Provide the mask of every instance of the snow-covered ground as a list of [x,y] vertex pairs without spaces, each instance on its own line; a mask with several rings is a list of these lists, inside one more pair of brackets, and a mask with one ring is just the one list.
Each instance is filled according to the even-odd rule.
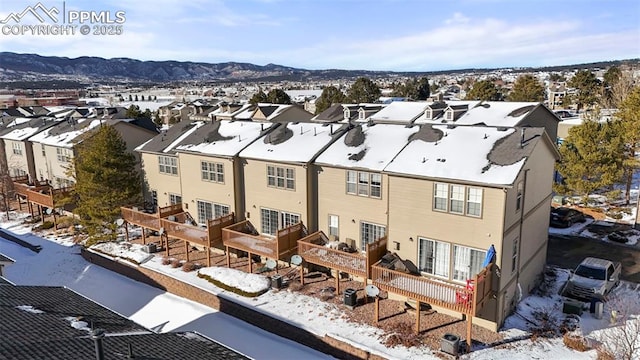
[[[152,330],[160,332],[195,330],[256,359],[295,358],[328,358],[327,356],[254,327],[215,310],[134,281],[87,262],[79,254],[79,248],[69,238],[50,236],[46,239],[32,234],[30,228],[17,221],[0,223],[0,227],[17,234],[26,241],[44,247],[40,253],[34,253],[11,242],[0,239],[0,253],[13,259],[15,263],[5,268],[5,277],[18,285],[66,286]],[[269,291],[255,298],[246,298],[226,291],[197,276],[197,271],[189,272],[163,264],[160,258],[147,256],[131,244],[111,245],[100,245],[100,251],[141,262],[143,266],[156,270],[221,296],[243,303],[317,334],[331,334],[387,358],[406,359],[438,359],[438,354],[427,348],[386,348],[380,341],[378,328],[350,323],[339,308],[314,298],[286,291]],[[530,359],[534,358],[577,359],[597,359],[597,350],[581,352],[565,347],[561,334],[530,338],[542,326],[541,313],[559,323],[566,317],[562,313],[562,300],[557,291],[570,274],[566,269],[553,269],[548,272],[547,290],[543,294],[527,296],[519,304],[516,313],[508,318],[502,331],[506,340],[502,344],[487,348],[475,347],[472,353],[464,355],[463,359]],[[605,306],[603,319],[597,319],[588,311],[573,319],[578,326],[574,333],[596,340],[606,340],[613,337],[620,338],[621,324],[637,324],[633,317],[640,312],[638,284],[624,283],[612,293],[612,299]],[[198,270],[226,283],[242,278],[250,290],[264,286],[264,280],[260,276],[249,278],[245,272],[229,269],[222,271],[206,268]],[[618,324],[611,326],[611,310],[618,310]]]

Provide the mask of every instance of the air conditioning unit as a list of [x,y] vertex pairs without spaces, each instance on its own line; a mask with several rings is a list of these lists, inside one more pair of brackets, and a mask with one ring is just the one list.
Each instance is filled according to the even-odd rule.
[[348,288],[344,290],[344,304],[352,309],[357,305],[357,290],[350,288]]
[[355,239],[350,238],[346,238],[345,241],[350,247],[354,249],[358,249],[357,243]]
[[459,351],[460,341],[460,337],[454,334],[446,333],[441,340],[441,351],[450,355],[456,356],[457,358]]
[[143,246],[143,251],[150,254],[157,252],[157,248],[155,243],[151,243]]

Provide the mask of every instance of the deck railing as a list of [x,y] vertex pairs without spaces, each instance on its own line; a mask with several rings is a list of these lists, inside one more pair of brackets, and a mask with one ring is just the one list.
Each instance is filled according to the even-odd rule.
[[167,236],[203,246],[209,246],[208,232],[206,228],[169,220],[163,217],[160,221],[160,225],[164,230]]
[[458,285],[432,279],[417,275],[413,275],[397,271],[374,265],[372,268],[372,280],[374,285],[383,290],[404,296],[418,301],[453,310],[454,311],[466,314],[472,314],[474,310],[473,297],[474,290],[464,285]]
[[121,207],[121,213],[124,220],[129,223],[145,228],[157,231],[161,229],[160,220],[158,213],[149,213],[135,209],[136,208]]
[[325,245],[320,245],[313,242],[319,241],[325,243],[329,242],[326,236],[322,231],[318,231],[298,241],[298,254],[302,256],[306,262],[334,269],[358,276],[367,277],[366,258],[359,253],[349,253],[341,250],[330,248]]
[[295,224],[283,229],[279,230],[276,237],[269,237],[261,236],[248,219],[226,227],[222,229],[222,237],[224,246],[273,259],[286,260],[288,256],[296,252],[297,246],[297,240],[301,238],[306,231],[302,223]]

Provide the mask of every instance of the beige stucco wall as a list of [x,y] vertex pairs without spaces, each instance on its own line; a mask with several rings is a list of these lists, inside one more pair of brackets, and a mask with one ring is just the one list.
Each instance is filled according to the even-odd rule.
[[[301,165],[280,163],[249,159],[243,159],[243,164],[245,183],[245,204],[247,217],[259,232],[262,227],[260,216],[260,209],[264,208],[298,214],[305,225],[315,221],[309,217],[308,207],[307,186],[307,169]],[[267,165],[272,165],[293,168],[295,173],[295,190],[286,190],[267,186]]]
[[400,250],[394,250],[401,258],[408,259],[418,266],[418,236],[431,239],[469,247],[484,251],[493,243],[499,255],[501,242],[505,195],[503,189],[483,188],[483,204],[481,217],[475,217],[452,214],[433,210],[433,198],[434,182],[429,180],[403,177],[391,175],[388,177],[389,189],[389,240],[391,245],[395,241],[400,243]]
[[381,199],[348,194],[346,192],[346,173],[347,169],[324,166],[318,166],[318,229],[324,231],[327,235],[329,231],[329,215],[335,215],[339,217],[339,238],[341,242],[347,239],[356,239],[356,245],[360,246],[361,242],[360,235],[360,223],[364,221],[387,227],[387,195],[388,183],[387,176],[383,174],[382,179]]
[[162,174],[159,171],[158,154],[152,153],[142,153],[142,169],[146,183],[144,188],[149,192],[153,190],[157,191],[158,197],[158,206],[165,206],[169,205],[169,194],[171,193],[181,195],[181,179],[180,181],[181,167],[178,160],[178,175]]
[[[234,163],[231,159],[208,156],[197,154],[179,153],[180,172],[184,186],[182,188],[183,204],[196,220],[197,218],[197,201],[201,200],[228,206],[231,212],[238,213],[238,209],[236,208],[234,182],[234,173],[233,169]],[[219,163],[223,165],[224,170],[224,183],[220,183],[204,180],[202,179],[201,170],[201,161]]]

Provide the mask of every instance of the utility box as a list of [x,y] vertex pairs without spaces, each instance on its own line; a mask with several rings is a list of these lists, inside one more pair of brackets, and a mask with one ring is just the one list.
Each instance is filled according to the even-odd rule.
[[600,301],[597,301],[595,304],[595,309],[594,314],[593,316],[597,319],[603,319],[604,303]]
[[282,288],[283,280],[282,276],[278,274],[276,274],[271,277],[271,287],[277,289],[278,289]]
[[357,302],[357,292],[356,290],[351,288],[347,288],[344,292],[344,305],[354,308],[356,306]]
[[566,314],[571,314],[582,315],[583,309],[583,304],[582,302],[569,300],[568,299],[564,301],[562,312]]
[[143,251],[150,254],[157,252],[157,248],[155,243],[150,243],[143,246]]
[[441,351],[453,356],[458,356],[460,343],[460,337],[454,334],[446,333],[441,340]]

